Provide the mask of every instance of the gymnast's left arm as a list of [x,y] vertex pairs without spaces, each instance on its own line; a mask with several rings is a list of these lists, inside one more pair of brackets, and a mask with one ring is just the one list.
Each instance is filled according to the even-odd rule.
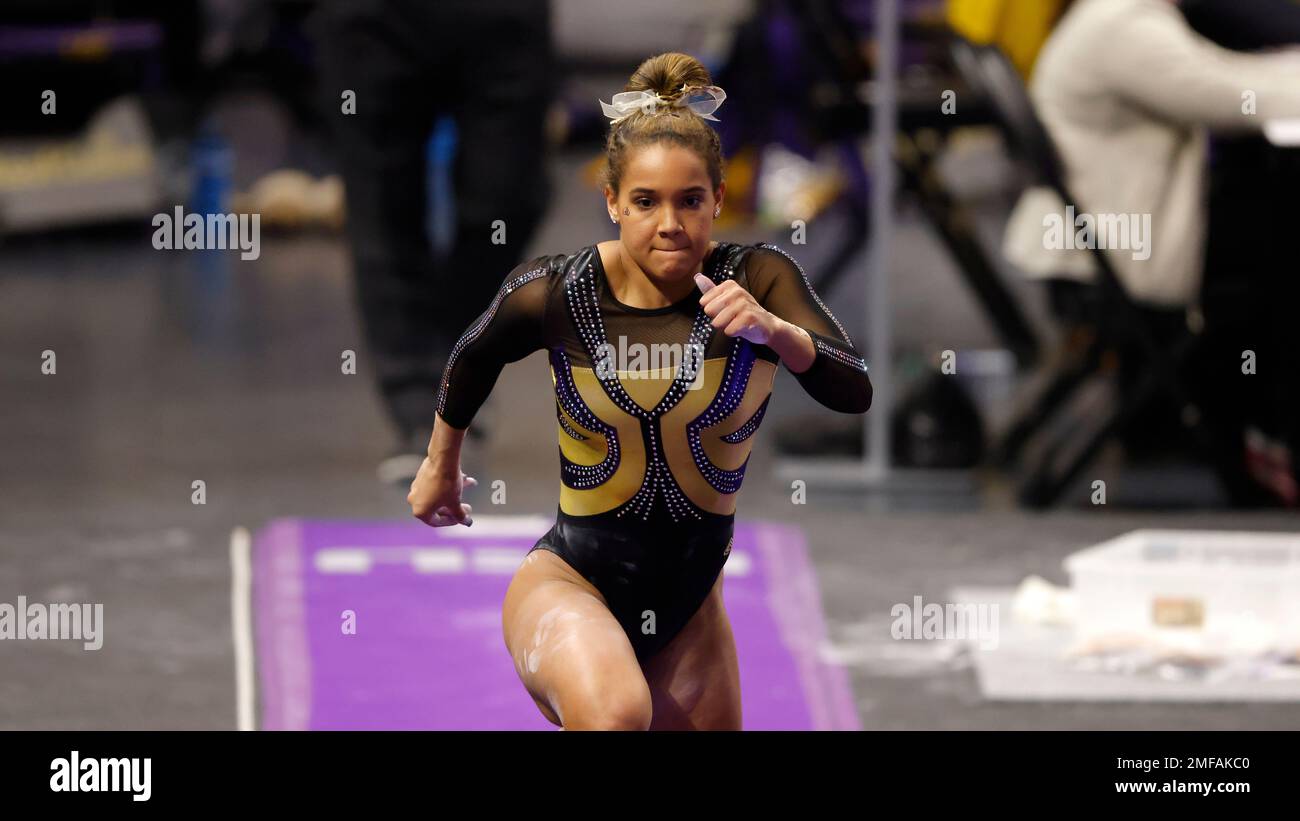
[[873,392],[865,361],[842,326],[813,290],[798,263],[776,245],[764,244],[749,252],[745,270],[750,289],[760,306],[781,320],[766,343],[779,356],[807,393],[827,408],[844,413],[864,413],[870,408]]

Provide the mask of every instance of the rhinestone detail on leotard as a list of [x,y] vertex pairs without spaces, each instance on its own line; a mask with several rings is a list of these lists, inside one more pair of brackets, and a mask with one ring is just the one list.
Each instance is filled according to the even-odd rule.
[[[683,356],[668,392],[653,408],[647,410],[635,403],[616,377],[598,380],[606,395],[624,412],[639,420],[647,450],[646,474],[637,493],[616,512],[619,517],[629,512],[649,521],[655,497],[662,498],[674,522],[687,517],[702,519],[700,511],[681,490],[668,467],[663,451],[660,418],[678,403],[698,376],[699,363]],[[608,340],[601,315],[594,256],[600,252],[591,245],[585,266],[565,283],[565,297],[573,323],[590,360],[597,361],[596,354]],[[705,350],[713,334],[712,318],[699,306],[688,337],[687,350]],[[732,277],[734,269],[728,264],[719,272],[719,263],[730,249],[720,243],[707,275],[715,285]],[[574,416],[575,421],[586,426],[585,421]]]
[[736,493],[741,486],[748,460],[735,470],[726,470],[718,467],[710,460],[704,450],[700,431],[718,424],[732,414],[743,399],[753,367],[755,355],[751,344],[742,338],[736,338],[732,353],[728,360],[722,382],[722,389],[702,414],[686,425],[687,441],[695,464],[700,473],[713,488],[723,494]]
[[564,433],[574,440],[581,441],[586,441],[589,437],[576,430],[569,422],[567,416],[562,410],[558,402],[556,408],[558,421]]
[[817,337],[812,337],[816,349],[820,354],[828,356],[854,369],[866,373],[868,369],[864,359],[849,354],[829,344]]
[[810,294],[840,332],[849,345],[853,344],[851,339],[843,327],[829,310],[820,297],[813,289],[801,264],[782,248],[772,243],[758,243],[756,247],[771,250],[779,253],[792,263],[793,263],[800,274],[804,284]]
[[561,476],[563,484],[576,489],[590,489],[607,481],[616,473],[620,460],[620,448],[617,430],[594,415],[582,400],[574,383],[568,356],[562,349],[557,348],[550,351],[550,359],[555,378],[555,391],[559,407],[580,425],[602,436],[606,440],[607,451],[605,459],[594,465],[579,465],[567,459],[560,450]]
[[739,428],[735,431],[720,437],[722,441],[732,444],[737,444],[744,441],[753,435],[760,425],[771,398],[770,393],[754,414]]
[[437,404],[437,412],[441,415],[444,411],[451,372],[462,351],[478,337],[491,322],[505,298],[515,290],[531,281],[548,273],[550,266],[544,266],[526,272],[503,284],[486,311],[478,319],[461,337],[453,347],[443,371]]

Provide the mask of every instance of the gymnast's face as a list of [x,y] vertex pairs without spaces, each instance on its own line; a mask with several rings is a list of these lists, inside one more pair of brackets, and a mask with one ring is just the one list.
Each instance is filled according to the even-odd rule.
[[647,276],[662,283],[688,280],[698,271],[708,250],[715,211],[721,206],[725,183],[713,190],[704,159],[689,149],[660,141],[636,150],[628,157],[617,197],[606,188],[607,206],[611,216],[618,220],[623,249]]

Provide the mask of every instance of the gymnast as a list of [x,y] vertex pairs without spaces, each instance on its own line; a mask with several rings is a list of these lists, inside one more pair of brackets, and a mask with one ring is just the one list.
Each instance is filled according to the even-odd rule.
[[[686,54],[666,53],[647,59],[603,111],[611,119],[606,143],[605,200],[620,237],[565,254],[536,257],[510,271],[491,304],[455,344],[442,376],[429,451],[407,495],[414,516],[430,526],[472,525],[472,508],[461,499],[478,482],[461,471],[460,449],[466,430],[506,364],[546,349],[555,393],[561,476],[556,523],[532,548],[511,581],[503,605],[503,635],[519,678],[543,715],[562,729],[741,729],[739,671],[733,636],[722,598],[722,569],[731,550],[736,501],[756,432],[768,406],[779,361],[812,397],[834,412],[863,413],[871,406],[872,388],[863,357],[811,287],[800,264],[774,244],[745,245],[711,240],[712,221],[720,215],[725,189],[719,136],[707,121],[726,97],[701,63]],[[611,352],[659,345],[682,351],[673,368],[611,360]]]

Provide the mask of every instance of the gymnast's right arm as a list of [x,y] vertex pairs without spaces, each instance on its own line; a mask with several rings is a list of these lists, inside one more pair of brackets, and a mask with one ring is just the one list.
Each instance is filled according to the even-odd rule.
[[454,345],[440,383],[435,423],[427,454],[407,497],[415,517],[432,526],[472,523],[469,506],[460,503],[462,488],[475,486],[475,480],[460,471],[460,445],[473,418],[489,396],[504,366],[544,347],[544,318],[550,278],[548,258],[540,257],[515,267],[506,279],[491,304]]

